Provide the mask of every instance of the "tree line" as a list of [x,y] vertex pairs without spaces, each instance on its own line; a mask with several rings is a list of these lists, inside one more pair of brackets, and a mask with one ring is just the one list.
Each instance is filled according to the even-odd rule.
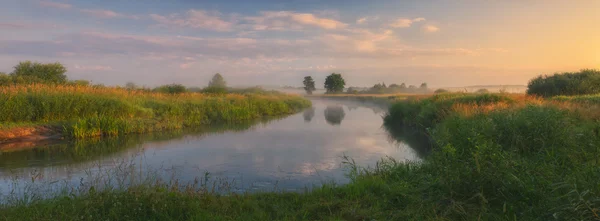
[[[85,80],[69,80],[66,74],[68,70],[63,64],[57,62],[53,63],[44,63],[28,61],[23,61],[18,63],[9,74],[0,72],[0,86],[8,86],[18,84],[44,84],[67,85],[74,85],[100,87],[106,87],[101,84],[93,84],[89,81]],[[255,88],[243,89],[232,89],[227,87],[227,83],[221,74],[216,73],[206,87],[202,88],[198,87],[186,87],[181,84],[171,84],[163,85],[153,88],[148,88],[143,86],[139,86],[132,82],[127,82],[123,88],[133,90],[141,90],[175,94],[175,93],[192,92],[217,93],[225,93],[233,91],[238,92],[246,92],[250,90],[257,91],[262,89]]]
[[[384,83],[379,83],[369,88],[349,87],[344,91],[346,83],[344,79],[341,74],[337,73],[332,73],[326,77],[324,84],[325,89],[327,94],[339,94],[343,93],[352,94],[377,94],[400,93],[427,93],[431,92],[428,87],[427,83],[422,83],[419,87],[412,85],[407,86],[405,83],[399,84],[392,84],[388,86]],[[316,90],[315,86],[315,82],[312,76],[305,76],[303,82],[305,92],[310,95]]]

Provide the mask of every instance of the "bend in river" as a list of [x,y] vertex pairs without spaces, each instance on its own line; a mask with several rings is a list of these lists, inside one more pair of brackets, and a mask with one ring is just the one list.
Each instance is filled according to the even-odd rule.
[[21,151],[0,153],[0,195],[17,194],[44,189],[56,190],[60,186],[81,186],[98,184],[99,180],[106,179],[111,182],[102,181],[102,185],[122,185],[133,176],[148,177],[150,173],[163,180],[177,180],[182,183],[192,182],[197,178],[223,179],[228,181],[232,191],[297,191],[312,186],[331,182],[342,184],[349,182],[344,165],[344,156],[351,158],[360,166],[372,166],[386,155],[400,161],[418,161],[420,154],[404,143],[395,141],[382,126],[382,116],[386,111],[380,107],[347,101],[313,100],[313,107],[291,116],[252,124],[238,125],[234,127],[226,125],[214,126],[209,129],[128,136],[98,140],[88,140],[48,145]]

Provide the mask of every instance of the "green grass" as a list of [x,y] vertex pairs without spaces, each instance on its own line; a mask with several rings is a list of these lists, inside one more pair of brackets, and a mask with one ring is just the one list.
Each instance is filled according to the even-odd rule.
[[123,189],[101,190],[90,189],[79,195],[66,195],[48,200],[0,206],[0,219],[11,220],[394,220],[600,220],[600,119],[585,115],[591,106],[550,101],[522,95],[488,95],[443,94],[427,98],[404,101],[394,104],[385,120],[388,128],[412,126],[429,135],[433,149],[420,163],[401,163],[386,158],[372,168],[360,168],[348,159],[351,183],[343,186],[325,185],[303,193],[255,193],[222,195],[206,187],[177,188],[177,184],[147,184]]
[[0,88],[0,120],[1,124],[26,125],[35,124],[39,125],[56,124],[62,125],[63,133],[69,137],[80,138],[104,136],[115,136],[125,134],[186,128],[214,124],[242,122],[264,117],[282,115],[294,113],[310,105],[310,101],[298,96],[274,93],[248,94],[227,94],[211,95],[196,93],[166,94],[113,88],[99,88],[84,86],[17,85],[9,87]]

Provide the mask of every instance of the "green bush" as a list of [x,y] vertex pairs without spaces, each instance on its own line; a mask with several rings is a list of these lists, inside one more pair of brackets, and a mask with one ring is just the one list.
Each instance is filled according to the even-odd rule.
[[540,76],[531,80],[528,85],[527,94],[546,97],[562,95],[570,96],[575,95],[595,94],[600,92],[600,71],[592,69],[585,69],[578,72],[567,72],[559,74],[558,73],[551,76]]
[[180,84],[171,84],[167,85],[163,85],[158,87],[153,90],[156,92],[173,94],[177,94],[187,92],[187,88],[184,86]]

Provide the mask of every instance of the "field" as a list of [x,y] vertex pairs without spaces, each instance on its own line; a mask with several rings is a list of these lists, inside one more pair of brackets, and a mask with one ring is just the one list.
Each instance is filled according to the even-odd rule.
[[[8,220],[18,219],[31,220],[90,220],[101,219],[154,220],[163,219],[186,220],[600,220],[600,116],[600,105],[593,96],[545,99],[523,95],[493,94],[442,94],[423,98],[410,98],[394,103],[385,119],[386,128],[394,133],[409,127],[427,134],[434,145],[422,163],[399,163],[391,159],[383,159],[375,168],[361,168],[348,158],[347,165],[352,182],[343,186],[329,184],[304,193],[266,193],[221,195],[202,183],[183,187],[176,182],[150,183],[124,189],[101,190],[87,189],[78,196],[66,196],[48,200],[35,201],[30,205],[20,204],[0,208],[0,218]],[[572,102],[568,100],[587,100],[587,102]]]
[[44,137],[57,133],[68,138],[80,138],[110,136],[115,136],[124,134],[177,129],[213,124],[241,122],[268,116],[273,116],[293,113],[311,105],[309,101],[299,96],[276,93],[216,94],[189,93],[173,94],[159,93],[140,90],[128,90],[116,88],[69,85],[53,85],[31,84],[0,87],[0,121],[3,125],[0,129],[0,141],[36,136]]

